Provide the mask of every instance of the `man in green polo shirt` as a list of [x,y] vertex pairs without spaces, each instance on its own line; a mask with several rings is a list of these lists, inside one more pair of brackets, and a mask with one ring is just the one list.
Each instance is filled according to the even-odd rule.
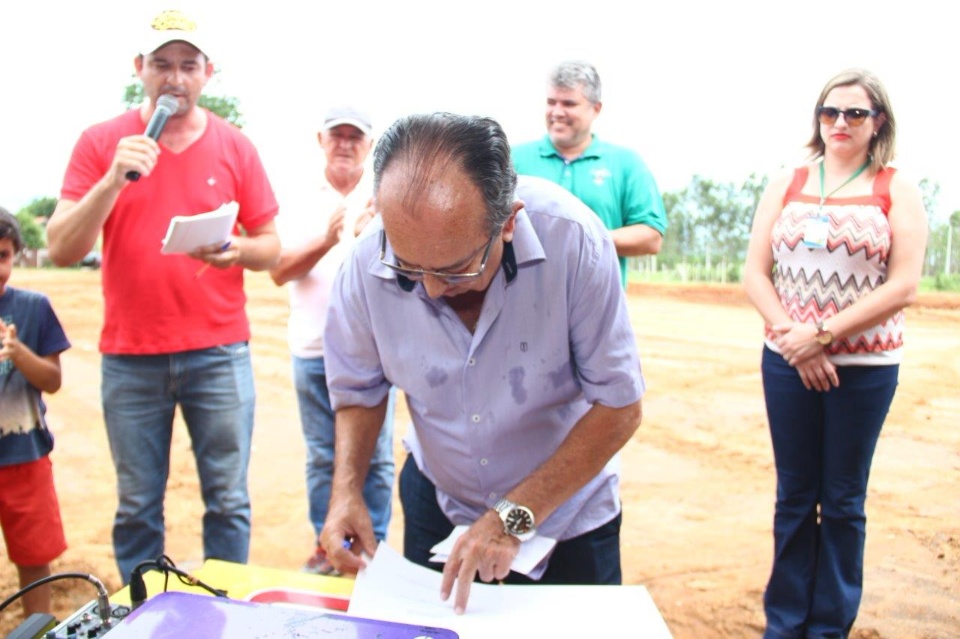
[[613,237],[620,263],[622,281],[626,287],[626,257],[658,254],[667,224],[662,198],[653,176],[639,155],[630,149],[603,141],[591,133],[591,125],[601,111],[601,82],[596,69],[586,62],[563,62],[552,72],[547,90],[546,113],[547,134],[542,139],[513,147],[512,154],[517,173],[542,177],[559,184],[577,196],[601,218]]

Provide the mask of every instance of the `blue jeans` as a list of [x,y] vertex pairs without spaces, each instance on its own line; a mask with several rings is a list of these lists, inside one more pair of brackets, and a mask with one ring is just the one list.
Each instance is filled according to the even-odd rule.
[[[323,358],[306,358],[293,357],[293,373],[302,427],[307,448],[306,475],[309,517],[317,536],[322,529],[328,512],[334,460],[334,416],[328,392]],[[395,404],[395,389],[390,387],[386,417],[377,442],[363,489],[363,496],[370,514],[375,535],[378,540],[385,540],[391,516],[393,486],[395,466],[393,448],[393,416]]]
[[861,597],[866,522],[865,503],[868,479],[874,451],[897,386],[899,366],[837,366],[840,385],[826,392],[805,389],[796,370],[779,355],[764,348],[761,369],[777,475],[777,493],[774,526],[774,562],[764,599],[767,624],[765,639],[847,637],[857,614]]
[[170,467],[169,458],[175,409],[179,406],[191,439],[205,510],[203,518],[203,556],[245,564],[248,556],[252,509],[246,483],[253,428],[255,396],[249,346],[244,342],[187,352],[144,356],[104,355],[102,359],[102,400],[107,432],[118,481],[118,505],[113,528],[113,543],[118,567],[124,584],[139,561],[155,559],[164,553],[164,495]]
[[[605,524],[580,536],[557,543],[551,556],[546,570],[540,580],[535,581],[519,573],[510,572],[504,582],[513,584],[620,585],[622,581],[620,550],[620,531],[623,513],[619,513]],[[441,572],[444,565],[429,561],[432,547],[450,535],[455,527],[443,513],[436,499],[436,488],[420,471],[412,456],[408,455],[400,474],[399,488],[404,514],[404,557],[414,563]]]

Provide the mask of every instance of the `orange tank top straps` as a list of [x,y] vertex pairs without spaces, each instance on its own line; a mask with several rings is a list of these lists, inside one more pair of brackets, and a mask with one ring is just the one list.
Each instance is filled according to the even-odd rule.
[[[880,170],[874,178],[871,200],[880,207],[884,215],[887,216],[891,207],[890,184],[896,169],[888,166]],[[793,178],[784,195],[783,204],[793,201],[806,201],[814,198],[801,194],[809,175],[809,166],[803,166],[795,169]]]

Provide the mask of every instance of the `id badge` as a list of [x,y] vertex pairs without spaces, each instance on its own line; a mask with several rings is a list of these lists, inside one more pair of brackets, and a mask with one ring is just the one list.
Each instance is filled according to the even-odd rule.
[[804,245],[810,248],[821,249],[826,248],[829,229],[829,217],[825,215],[812,216],[806,220],[803,241]]

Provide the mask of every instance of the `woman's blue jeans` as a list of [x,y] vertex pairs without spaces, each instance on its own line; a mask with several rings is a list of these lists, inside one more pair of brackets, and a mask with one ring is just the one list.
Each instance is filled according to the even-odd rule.
[[767,620],[766,639],[781,638],[847,637],[856,617],[861,597],[866,522],[865,503],[869,473],[875,448],[897,386],[899,366],[837,366],[840,384],[826,392],[805,389],[796,370],[778,354],[765,347],[762,357],[761,371],[777,475],[773,569],[763,598]]

